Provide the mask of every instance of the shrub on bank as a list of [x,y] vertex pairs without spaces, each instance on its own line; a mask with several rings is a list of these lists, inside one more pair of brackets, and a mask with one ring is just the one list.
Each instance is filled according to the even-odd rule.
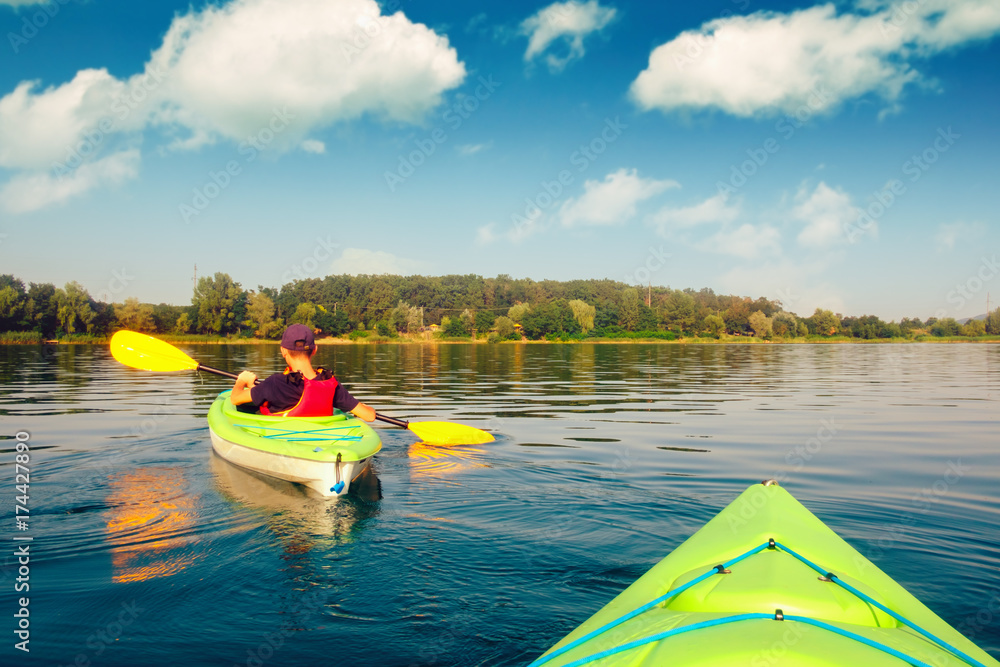
[[41,333],[36,331],[8,331],[4,332],[0,332],[0,344],[39,344],[43,342],[43,337]]

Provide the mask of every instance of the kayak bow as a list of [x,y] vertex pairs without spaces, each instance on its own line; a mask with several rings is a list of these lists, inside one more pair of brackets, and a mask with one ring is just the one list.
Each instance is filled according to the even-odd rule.
[[670,665],[710,667],[786,665],[879,667],[959,665],[1000,667],[996,661],[935,614],[831,530],[776,483],[770,481],[749,488],[707,524],[612,601],[534,662],[529,667],[596,665],[607,667]]

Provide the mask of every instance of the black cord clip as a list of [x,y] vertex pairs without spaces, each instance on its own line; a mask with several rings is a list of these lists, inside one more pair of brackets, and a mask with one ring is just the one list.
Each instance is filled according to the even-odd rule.
[[782,621],[784,620],[783,611],[780,609],[776,609],[774,617],[774,620],[778,621]]
[[776,544],[774,539],[769,537],[768,542],[768,549],[774,549],[776,548]]
[[732,570],[725,568],[723,564],[719,564],[715,566],[716,569],[718,574],[730,574]]

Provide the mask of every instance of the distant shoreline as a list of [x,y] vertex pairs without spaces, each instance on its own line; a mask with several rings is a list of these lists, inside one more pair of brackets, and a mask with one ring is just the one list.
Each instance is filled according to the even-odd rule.
[[[450,338],[373,337],[355,340],[344,338],[321,338],[316,341],[319,346],[383,345],[545,345],[614,344],[623,345],[640,344],[673,345],[801,345],[810,344],[829,345],[902,344],[919,343],[948,344],[977,343],[981,344],[1000,343],[1000,334],[970,338],[961,336],[941,337],[927,335],[913,338],[863,339],[839,336],[825,337],[762,339],[746,336],[728,336],[719,339],[694,337],[669,340],[650,338],[630,339],[599,338],[576,340],[532,340],[489,342],[486,338],[477,340]],[[242,339],[171,336],[158,336],[163,340],[172,344],[195,345],[278,345],[280,341],[251,338]],[[20,346],[39,345],[107,345],[110,338],[88,338],[79,340],[15,341],[0,341],[0,345]]]

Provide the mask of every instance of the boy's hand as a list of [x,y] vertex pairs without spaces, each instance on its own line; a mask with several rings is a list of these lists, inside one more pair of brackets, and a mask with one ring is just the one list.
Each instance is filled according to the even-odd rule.
[[256,384],[257,376],[252,372],[248,371],[244,371],[239,374],[237,381],[237,385],[241,384],[246,387],[252,387]]

